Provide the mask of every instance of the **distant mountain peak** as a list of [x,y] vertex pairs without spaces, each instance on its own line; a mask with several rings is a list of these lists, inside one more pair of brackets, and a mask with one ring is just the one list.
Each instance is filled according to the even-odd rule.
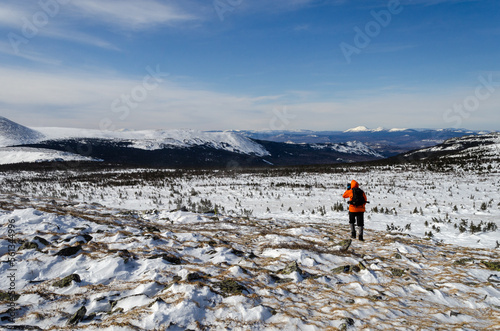
[[406,131],[409,129],[407,128],[393,128],[388,131],[390,132],[397,132]]
[[358,132],[371,131],[373,131],[369,129],[365,126],[357,126],[359,127],[352,128],[345,131],[343,132]]
[[367,128],[366,126],[357,126],[359,127],[352,128],[345,131],[344,131],[345,133],[352,132],[379,132],[386,131],[386,129],[382,127],[378,127],[374,129]]

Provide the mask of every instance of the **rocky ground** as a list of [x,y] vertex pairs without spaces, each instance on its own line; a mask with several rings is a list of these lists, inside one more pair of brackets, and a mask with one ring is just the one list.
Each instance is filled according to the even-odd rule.
[[[500,255],[498,249],[463,248],[396,232],[365,231],[366,242],[350,241],[347,224],[316,220],[261,219],[163,210],[139,211],[107,208],[94,204],[70,204],[63,200],[28,199],[13,195],[2,195],[0,201],[2,276],[15,268],[16,297],[10,297],[7,290],[10,282],[4,275],[1,280],[0,327],[5,329],[168,330],[281,330],[285,329],[318,330],[338,329],[409,330],[434,329],[491,330],[500,328]],[[16,260],[12,266],[8,262],[10,241],[15,238]],[[8,225],[12,219],[16,233],[9,238]],[[15,311],[8,310],[13,301]]]

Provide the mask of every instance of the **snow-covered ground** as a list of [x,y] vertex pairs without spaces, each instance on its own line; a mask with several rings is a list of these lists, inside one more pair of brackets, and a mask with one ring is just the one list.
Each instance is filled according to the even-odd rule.
[[[383,168],[337,168],[330,173],[265,171],[251,172],[198,171],[182,173],[166,170],[110,170],[92,174],[71,169],[46,173],[25,172],[0,174],[0,251],[2,258],[1,274],[8,275],[15,267],[15,289],[20,296],[15,303],[16,323],[8,321],[8,301],[2,301],[0,325],[17,325],[62,328],[80,308],[85,317],[77,326],[89,330],[185,330],[263,330],[387,329],[406,330],[437,329],[492,330],[500,327],[500,272],[494,270],[494,262],[499,262],[500,174],[496,171],[459,171],[437,173],[411,166],[395,166]],[[341,248],[349,238],[346,205],[341,196],[351,179],[356,179],[368,195],[365,242],[354,240],[346,251]],[[16,242],[16,262],[9,266],[9,241],[12,237]],[[67,287],[60,288],[53,282],[75,274]],[[0,290],[5,292],[12,282],[6,277],[1,277]],[[61,249],[76,246],[74,254],[62,256]],[[39,248],[25,244],[26,249],[18,250],[22,242],[35,242]],[[9,223],[14,230],[9,239]]]
[[22,147],[4,147],[0,149],[0,164],[14,164],[27,162],[32,163],[48,161],[99,161],[93,158],[85,157],[77,154],[46,149]]

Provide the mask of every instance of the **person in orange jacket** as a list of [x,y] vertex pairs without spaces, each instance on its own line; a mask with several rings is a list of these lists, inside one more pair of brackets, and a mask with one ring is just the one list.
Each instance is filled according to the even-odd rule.
[[364,192],[362,194],[365,202],[361,205],[355,206],[357,205],[352,204],[353,196],[353,189],[359,189],[359,184],[353,179],[350,184],[347,185],[347,190],[343,193],[343,198],[349,198],[349,222],[351,229],[351,237],[356,239],[356,234],[355,223],[359,228],[359,235],[358,239],[362,241],[364,240],[363,236],[364,222],[364,218],[365,206],[367,202],[366,196]]

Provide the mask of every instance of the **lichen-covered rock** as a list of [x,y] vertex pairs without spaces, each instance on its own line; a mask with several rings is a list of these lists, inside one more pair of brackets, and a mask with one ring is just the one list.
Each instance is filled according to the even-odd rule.
[[[331,272],[336,274],[343,273],[348,273],[357,272],[361,271],[361,267],[358,265],[343,265],[345,266],[340,266],[335,268],[331,270]],[[364,267],[362,268],[365,268],[364,265],[360,264]]]
[[20,295],[13,292],[11,293],[5,292],[0,290],[0,301],[16,301],[19,299]]
[[489,269],[495,271],[500,271],[500,261],[480,261]]
[[396,277],[400,277],[404,275],[405,274],[405,270],[397,268],[391,268],[390,270],[392,275]]
[[346,252],[350,246],[352,242],[352,240],[350,239],[345,240],[341,241],[338,245],[340,246],[340,251],[342,252]]
[[81,282],[81,279],[79,275],[77,274],[72,274],[68,276],[67,276],[60,280],[53,282],[52,286],[62,288],[67,287],[71,285],[72,281],[79,282]]
[[344,318],[344,322],[340,325],[340,330],[347,330],[350,326],[354,326],[355,322],[352,318]]
[[271,274],[270,276],[273,281],[277,284],[281,284],[293,282],[295,280],[292,278],[281,278],[275,275]]
[[283,274],[286,275],[290,274],[294,272],[299,272],[297,273],[302,274],[303,272],[298,265],[296,261],[293,261],[288,264],[282,269],[278,271],[279,274]]
[[75,325],[77,324],[84,319],[87,309],[83,306],[68,320],[68,324],[71,325]]
[[20,247],[18,250],[23,250],[38,249],[39,247],[37,243],[33,242],[24,242]]
[[466,265],[466,263],[472,262],[475,260],[471,258],[463,258],[458,260],[457,260],[452,264],[457,265]]
[[215,284],[219,289],[222,293],[224,296],[238,295],[242,294],[243,291],[247,291],[245,287],[234,280],[232,279],[227,279],[222,281]]

